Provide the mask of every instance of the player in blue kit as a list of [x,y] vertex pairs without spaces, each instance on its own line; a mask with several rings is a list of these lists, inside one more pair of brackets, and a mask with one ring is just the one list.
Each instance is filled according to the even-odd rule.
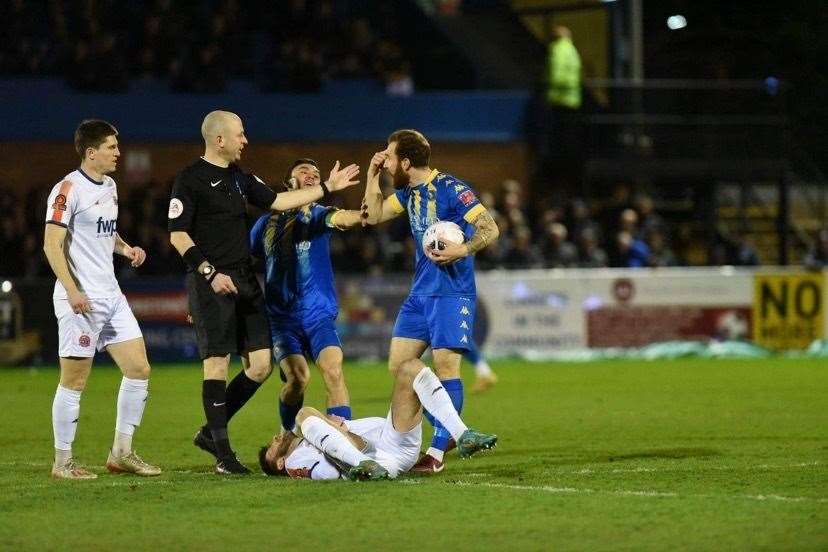
[[[476,298],[473,255],[495,241],[499,234],[496,223],[468,185],[455,177],[430,167],[430,144],[422,134],[415,130],[398,130],[389,137],[387,148],[373,156],[368,171],[365,203],[369,224],[377,224],[407,213],[416,246],[415,273],[411,290],[401,307],[395,324],[389,355],[389,370],[396,376],[403,362],[420,358],[426,349],[431,345],[435,370],[457,411],[461,413],[464,393],[460,372],[462,353],[468,350],[472,341]],[[425,414],[435,429],[431,445],[427,452],[411,470],[416,473],[436,473],[444,468],[443,457],[451,436],[429,413]],[[450,221],[459,225],[467,240],[461,244],[446,242],[445,249],[425,251],[421,247],[424,231],[437,221]],[[383,168],[392,176],[395,191],[385,199],[379,187],[379,175]]]
[[[274,360],[279,363],[284,384],[279,395],[279,410],[283,428],[287,431],[293,430],[297,413],[303,405],[304,394],[310,375],[307,357],[311,358],[320,369],[327,391],[327,413],[351,420],[350,400],[342,369],[343,353],[335,325],[338,309],[329,248],[331,232],[335,229],[342,230],[361,224],[360,212],[341,210],[312,203],[299,209],[264,215],[255,224],[250,233],[251,253],[265,260],[265,305],[272,336]],[[319,185],[321,179],[317,163],[310,159],[297,159],[284,178],[287,189],[296,189]]]

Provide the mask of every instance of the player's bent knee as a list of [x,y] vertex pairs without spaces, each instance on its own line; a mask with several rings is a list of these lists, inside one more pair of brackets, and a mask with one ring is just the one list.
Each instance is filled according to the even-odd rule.
[[151,366],[147,363],[143,363],[141,364],[137,364],[129,367],[124,370],[124,374],[126,378],[141,380],[148,380],[151,372]]
[[330,363],[322,363],[318,365],[323,378],[327,385],[336,384],[341,385],[344,381],[344,377],[341,363]]
[[296,416],[296,424],[301,426],[302,422],[311,417],[315,417],[322,418],[323,416],[318,410],[312,407],[307,406],[303,406],[298,412]]
[[269,377],[272,372],[272,365],[268,362],[262,362],[258,363],[252,363],[244,370],[247,377],[259,383],[264,382]]
[[412,381],[423,368],[425,365],[418,359],[410,359],[401,363],[396,374],[398,378],[405,378]]

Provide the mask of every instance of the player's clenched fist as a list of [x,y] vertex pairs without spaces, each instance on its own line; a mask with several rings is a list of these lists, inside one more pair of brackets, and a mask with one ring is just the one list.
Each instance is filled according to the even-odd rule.
[[142,248],[135,246],[129,248],[124,252],[126,257],[130,259],[130,263],[132,267],[139,267],[145,262],[146,258],[146,252]]
[[233,294],[237,294],[238,291],[231,277],[222,273],[218,273],[213,279],[211,283],[212,289],[218,294],[222,295]]

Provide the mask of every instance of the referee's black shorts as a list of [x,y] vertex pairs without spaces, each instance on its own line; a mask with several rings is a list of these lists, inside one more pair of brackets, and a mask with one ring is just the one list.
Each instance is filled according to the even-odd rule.
[[186,284],[190,311],[196,332],[200,358],[223,356],[233,353],[241,354],[262,349],[271,350],[271,336],[264,309],[264,300],[260,287],[252,270],[246,267],[241,267],[234,269],[216,269],[221,273],[231,277],[239,294],[218,295],[203,276],[190,272],[186,275]]

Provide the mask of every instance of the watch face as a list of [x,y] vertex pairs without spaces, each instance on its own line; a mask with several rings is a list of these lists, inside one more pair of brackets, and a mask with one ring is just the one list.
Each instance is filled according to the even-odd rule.
[[202,273],[205,275],[208,275],[213,272],[214,268],[211,266],[206,266],[202,269]]

